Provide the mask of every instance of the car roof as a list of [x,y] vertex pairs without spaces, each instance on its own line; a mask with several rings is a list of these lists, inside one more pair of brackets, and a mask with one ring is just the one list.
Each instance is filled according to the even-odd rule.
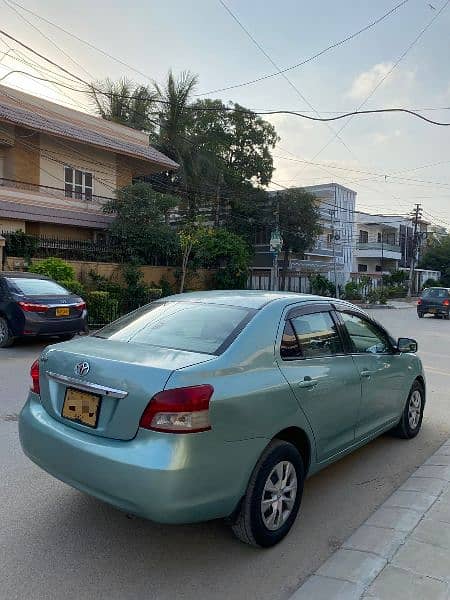
[[50,278],[44,275],[32,273],[25,272],[7,271],[4,271],[0,272],[0,277],[7,278],[14,278],[37,279],[50,280]]
[[330,301],[333,299],[310,294],[303,294],[292,292],[257,290],[218,290],[214,291],[210,291],[190,292],[171,296],[163,298],[162,301],[174,301],[195,302],[213,304],[217,304],[255,309],[259,309],[272,302],[279,301],[285,304],[289,304],[294,302],[311,301]]

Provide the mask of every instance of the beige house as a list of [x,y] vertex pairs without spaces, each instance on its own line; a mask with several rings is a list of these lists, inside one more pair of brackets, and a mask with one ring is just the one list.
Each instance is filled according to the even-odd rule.
[[27,233],[77,240],[93,240],[108,227],[111,217],[102,213],[102,205],[115,195],[116,189],[132,182],[133,177],[176,169],[177,164],[150,146],[146,134],[127,127],[32,96],[11,88],[0,86],[0,233],[21,230]]

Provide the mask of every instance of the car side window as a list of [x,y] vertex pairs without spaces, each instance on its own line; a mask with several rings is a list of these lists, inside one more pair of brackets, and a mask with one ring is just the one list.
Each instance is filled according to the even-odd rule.
[[340,314],[348,333],[352,343],[357,353],[385,354],[391,352],[391,348],[389,342],[383,333],[372,323],[364,318],[350,313],[342,312]]
[[328,356],[343,353],[343,349],[342,342],[335,323],[332,318],[330,312],[324,311],[298,315],[287,321],[283,338],[282,348],[285,358],[294,358],[297,356],[304,359]]

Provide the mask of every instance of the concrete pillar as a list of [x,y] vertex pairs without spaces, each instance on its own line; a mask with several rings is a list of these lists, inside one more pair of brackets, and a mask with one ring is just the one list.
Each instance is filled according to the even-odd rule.
[[3,257],[5,244],[6,242],[4,237],[0,236],[0,271],[4,270],[3,269]]

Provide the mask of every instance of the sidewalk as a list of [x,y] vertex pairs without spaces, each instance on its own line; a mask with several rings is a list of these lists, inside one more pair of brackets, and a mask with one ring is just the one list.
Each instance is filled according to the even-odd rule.
[[415,598],[422,600],[450,600],[450,438],[395,492],[353,534],[292,596],[289,600],[408,600]]

